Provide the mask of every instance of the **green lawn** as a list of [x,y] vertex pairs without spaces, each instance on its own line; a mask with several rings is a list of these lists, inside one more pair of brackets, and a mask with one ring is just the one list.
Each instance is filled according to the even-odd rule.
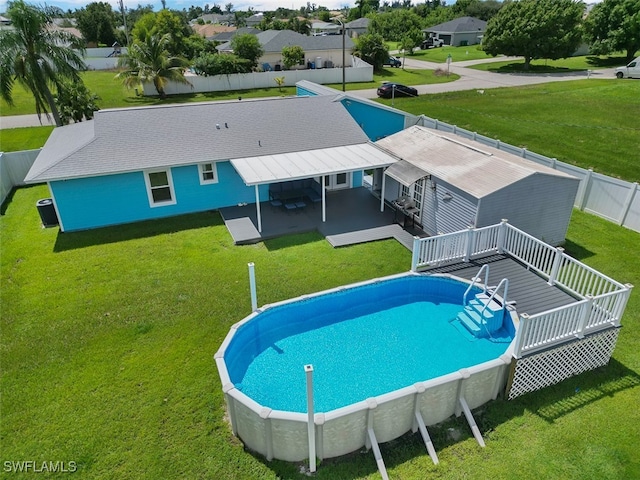
[[[416,114],[422,114],[535,152],[602,173],[632,181],[640,181],[640,158],[638,154],[638,139],[640,135],[640,101],[640,83],[636,81],[598,80],[585,80],[558,82],[515,88],[475,90],[425,95],[412,99],[395,99],[394,107]],[[379,100],[390,105],[391,100]]]
[[9,152],[34,149],[42,147],[46,141],[54,127],[52,126],[41,126],[39,127],[27,127],[11,129],[0,129],[0,152]]
[[[625,56],[621,55],[617,56],[596,56],[588,55],[556,60],[532,60],[530,66],[529,73],[561,73],[585,71],[619,66],[627,64]],[[469,67],[474,69],[494,72],[499,73],[525,72],[523,60],[516,61],[512,60],[507,60],[500,62],[494,62],[475,65]]]
[[450,54],[453,62],[457,62],[471,60],[480,60],[494,57],[487,55],[480,47],[479,45],[471,45],[473,46],[459,47],[446,46],[415,51],[413,55],[407,57],[412,58],[439,63],[446,63],[448,57]]
[[[270,462],[246,452],[225,421],[225,407],[213,356],[232,324],[250,313],[247,262],[255,263],[260,305],[352,282],[409,270],[410,253],[393,240],[335,249],[315,233],[286,237],[251,246],[235,247],[218,214],[211,212],[79,233],[60,234],[57,228],[42,229],[34,203],[50,194],[44,185],[17,190],[0,219],[2,254],[0,261],[1,299],[0,388],[2,393],[0,434],[3,460],[75,461],[79,468],[78,478],[97,479],[130,478],[303,479],[296,465],[278,461]],[[417,433],[381,446],[391,478],[604,479],[640,478],[640,408],[640,295],[632,293],[611,365],[509,402],[500,399],[474,412],[488,447],[480,449],[460,418],[430,430],[441,464],[434,467]],[[618,280],[640,285],[640,235],[589,215],[575,211],[568,233],[567,251]],[[380,479],[372,453],[359,453],[319,464],[317,479]],[[459,442],[448,439],[447,428],[462,430]]]

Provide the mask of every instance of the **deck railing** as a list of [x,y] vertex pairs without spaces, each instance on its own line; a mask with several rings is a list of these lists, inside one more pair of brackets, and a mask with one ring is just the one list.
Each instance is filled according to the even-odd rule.
[[602,329],[619,326],[632,288],[630,284],[624,285],[571,257],[564,253],[564,249],[551,246],[509,224],[504,219],[501,224],[426,238],[415,237],[412,262],[412,271],[424,268],[431,268],[462,261],[467,262],[472,258],[497,253],[506,254],[522,263],[526,268],[535,271],[551,285],[559,287],[576,297],[575,303],[530,316],[525,313],[521,315],[515,343],[514,354],[517,358],[585,335]]

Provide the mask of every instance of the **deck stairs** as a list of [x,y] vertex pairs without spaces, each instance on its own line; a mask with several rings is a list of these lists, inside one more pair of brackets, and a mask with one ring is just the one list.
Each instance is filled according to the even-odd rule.
[[[502,329],[506,312],[508,285],[508,279],[503,278],[497,286],[493,287],[488,285],[489,271],[489,264],[484,264],[463,295],[463,304],[464,308],[456,317],[456,322],[475,338],[489,338],[496,341],[502,335],[498,332]],[[481,273],[485,273],[483,288],[481,292],[475,294],[469,299],[470,294],[474,286],[481,281]],[[499,291],[502,291],[502,298],[496,298]]]

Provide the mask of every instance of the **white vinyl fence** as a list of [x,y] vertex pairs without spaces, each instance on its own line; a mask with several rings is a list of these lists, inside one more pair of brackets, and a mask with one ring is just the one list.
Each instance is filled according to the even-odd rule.
[[24,185],[24,179],[40,151],[40,149],[6,153],[0,152],[0,203],[3,203],[14,187]]
[[[284,77],[283,86],[293,86],[301,80],[307,80],[320,84],[330,84],[341,83],[343,69],[339,67],[329,68],[260,72],[255,72],[244,74],[237,74],[206,76],[191,75],[186,77],[192,86],[173,82],[169,82],[164,90],[168,95],[218,91],[239,90],[246,90],[258,88],[273,88],[277,86],[275,78]],[[347,68],[345,68],[345,77],[346,83],[359,82],[368,82],[373,80],[373,67],[360,59],[352,56],[351,62],[347,61]],[[155,88],[151,83],[143,84],[144,95],[157,95]]]
[[599,216],[624,227],[640,232],[640,190],[637,182],[633,183],[617,179],[575,166],[529,151],[525,148],[516,147],[506,143],[422,115],[418,122],[422,126],[461,136],[504,151],[569,174],[580,179],[580,183],[574,206],[579,209]]

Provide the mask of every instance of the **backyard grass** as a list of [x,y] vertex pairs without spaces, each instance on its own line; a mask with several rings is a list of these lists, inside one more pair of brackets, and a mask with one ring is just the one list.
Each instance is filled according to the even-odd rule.
[[[2,461],[77,461],[79,478],[97,479],[128,478],[303,479],[297,465],[279,461],[268,462],[245,451],[226,423],[224,402],[213,356],[231,326],[250,312],[247,262],[256,263],[259,304],[263,304],[348,283],[409,270],[411,253],[392,240],[334,249],[316,233],[285,237],[252,246],[235,247],[218,214],[211,212],[84,232],[60,234],[57,228],[42,229],[34,203],[50,194],[44,185],[16,190],[0,220],[2,243],[0,270],[1,329],[0,364]],[[598,479],[640,478],[640,410],[637,405],[640,390],[640,296],[632,292],[612,364],[510,402],[498,400],[474,412],[488,446],[480,449],[460,418],[430,430],[441,464],[434,467],[417,433],[381,446],[391,478]],[[576,210],[568,232],[567,252],[618,280],[640,285],[639,234]],[[380,479],[372,453],[357,452],[344,458],[320,462],[317,479]],[[462,436],[457,442],[450,439],[448,428],[458,429]]]
[[[631,181],[640,181],[640,158],[638,154],[638,140],[640,133],[640,101],[640,82],[630,80],[626,81],[588,79],[584,80],[558,82],[522,87],[464,91],[425,95],[411,99],[395,98],[395,107],[417,115],[422,114],[502,141],[520,147],[598,172]],[[391,100],[378,100],[390,106]]]
[[34,149],[42,147],[46,141],[54,127],[52,126],[41,126],[39,127],[29,127],[10,129],[0,129],[0,152],[9,152]]
[[509,60],[474,65],[470,67],[474,69],[502,73],[524,72],[533,73],[563,73],[576,72],[621,66],[627,63],[624,55],[612,56],[597,56],[587,55],[555,60],[532,60],[528,71],[524,71],[524,60],[515,61]]

